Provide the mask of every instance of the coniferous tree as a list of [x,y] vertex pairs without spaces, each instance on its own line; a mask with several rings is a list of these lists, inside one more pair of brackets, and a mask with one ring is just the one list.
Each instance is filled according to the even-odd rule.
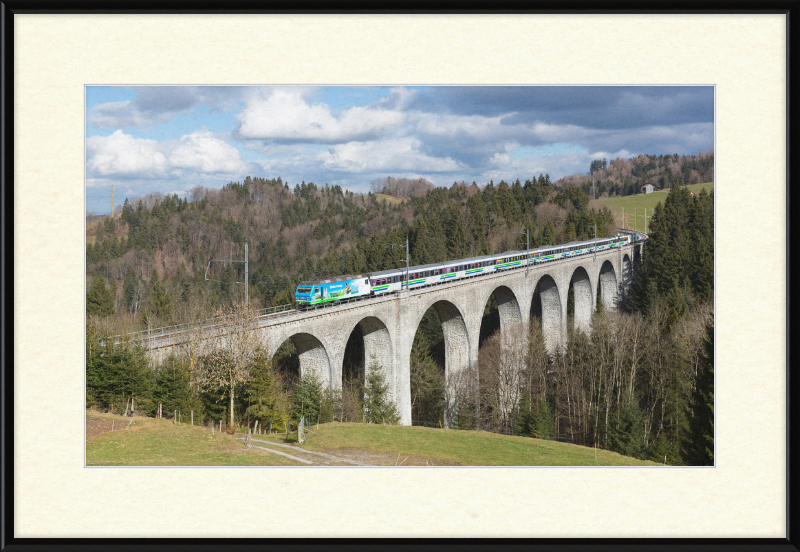
[[624,455],[638,458],[642,458],[645,452],[645,435],[644,418],[638,403],[634,400],[629,400],[622,407],[609,428],[609,448]]
[[114,292],[107,287],[106,281],[103,277],[98,275],[93,278],[87,296],[87,314],[103,316],[114,314]]
[[271,421],[278,425],[284,425],[289,418],[290,405],[280,377],[273,367],[271,360],[262,351],[252,360],[251,379],[247,387],[247,394],[250,406],[248,412],[253,420],[259,420],[262,426]]
[[460,259],[466,256],[467,245],[466,241],[467,233],[463,218],[460,211],[455,206],[451,206],[448,210],[447,215],[448,220],[447,233],[447,249],[448,259]]
[[291,413],[291,417],[298,420],[303,416],[310,420],[316,420],[322,411],[324,397],[322,383],[316,375],[311,372],[302,376],[295,387],[293,397]]
[[439,368],[430,356],[425,347],[412,347],[410,363],[411,379],[411,398],[412,420],[435,424],[440,420],[444,407],[444,380]]
[[714,465],[714,322],[712,317],[706,326],[706,332],[702,361],[697,376],[688,414],[689,424],[689,429],[684,446],[686,463],[690,465]]
[[198,421],[204,419],[203,404],[195,392],[195,388],[192,383],[189,366],[174,356],[169,356],[155,371],[154,375],[153,398],[154,406],[161,402],[164,413],[178,411],[188,414],[192,412]]
[[171,313],[171,299],[166,289],[159,279],[157,271],[153,269],[151,280],[153,284],[147,303],[151,313],[160,319],[166,319],[170,317]]
[[364,387],[363,397],[364,420],[366,423],[389,424],[397,424],[400,420],[400,416],[395,404],[389,395],[389,388],[382,367],[373,360],[367,369],[366,380]]

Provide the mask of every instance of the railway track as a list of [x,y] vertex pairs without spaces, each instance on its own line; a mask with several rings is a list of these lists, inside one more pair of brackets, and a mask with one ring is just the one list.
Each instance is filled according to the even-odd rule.
[[[357,297],[338,302],[319,305],[302,309],[290,308],[294,305],[284,305],[263,309],[264,313],[255,317],[256,323],[277,319],[300,316],[317,311],[349,304],[394,296],[398,295],[399,291],[394,291],[380,295]],[[165,341],[168,343],[181,337],[191,328],[189,324],[160,328],[152,330],[112,336],[105,339],[114,340],[114,344],[129,342],[135,342],[143,344],[152,344]],[[223,324],[215,323],[215,319],[210,319],[203,322],[203,331],[212,331],[224,328]],[[420,289],[457,282],[462,282],[467,279],[478,278],[489,276],[482,274],[449,282],[449,281],[431,284],[415,289]],[[521,265],[510,270],[525,269],[526,265]],[[633,233],[627,230],[619,229],[628,233]]]

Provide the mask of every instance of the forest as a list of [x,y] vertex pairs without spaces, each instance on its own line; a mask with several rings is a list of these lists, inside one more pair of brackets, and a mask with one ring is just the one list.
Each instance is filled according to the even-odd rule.
[[[271,359],[255,348],[238,361],[235,354],[178,355],[157,366],[150,366],[140,346],[114,346],[102,337],[140,330],[291,303],[296,283],[316,276],[366,272],[404,265],[405,248],[395,246],[409,240],[412,265],[523,248],[528,231],[531,247],[599,236],[615,234],[612,216],[590,194],[622,193],[653,179],[672,190],[655,211],[641,263],[620,313],[596,309],[590,335],[572,331],[562,354],[546,354],[539,324],[533,319],[530,334],[511,336],[513,354],[502,353],[496,304],[491,298],[485,309],[478,366],[471,367],[459,390],[457,426],[556,439],[674,464],[713,464],[713,195],[690,196],[680,185],[710,176],[714,154],[691,157],[664,156],[593,162],[588,175],[552,182],[547,174],[521,182],[455,183],[449,188],[434,187],[426,181],[388,178],[372,182],[372,192],[361,196],[337,187],[304,182],[291,187],[280,179],[248,178],[214,191],[197,186],[187,198],[154,194],[136,201],[126,200],[120,216],[87,223],[87,407],[125,412],[135,400],[137,412],[153,416],[160,402],[164,412],[192,410],[199,420],[224,420],[230,424],[286,424],[304,414],[325,420],[393,422],[397,419],[379,365],[366,370],[362,339],[356,328],[347,344],[342,391],[332,392],[310,377],[299,378],[297,354],[288,340]],[[436,312],[430,309],[417,331],[411,358],[412,413],[413,423],[435,425],[443,418],[444,340]],[[244,307],[241,263],[245,239],[249,248],[249,309]]]

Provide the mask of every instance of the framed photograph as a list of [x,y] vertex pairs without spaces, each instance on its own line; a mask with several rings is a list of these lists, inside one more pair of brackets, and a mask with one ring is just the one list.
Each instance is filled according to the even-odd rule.
[[4,6],[6,80],[4,188],[8,218],[4,286],[13,285],[13,333],[4,352],[4,540],[9,550],[70,539],[197,539],[197,545],[266,539],[399,538],[537,539],[540,546],[679,543],[796,547],[789,535],[787,286],[788,82],[789,11],[747,13],[223,14],[28,13]]

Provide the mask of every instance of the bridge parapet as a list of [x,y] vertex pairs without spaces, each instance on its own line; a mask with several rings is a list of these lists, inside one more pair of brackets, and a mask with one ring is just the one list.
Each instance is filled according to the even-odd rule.
[[[334,388],[341,388],[343,359],[347,342],[355,327],[360,326],[364,340],[367,366],[373,357],[385,369],[392,397],[399,406],[402,424],[411,424],[410,354],[416,332],[422,317],[433,306],[439,315],[445,337],[445,380],[447,384],[445,421],[449,424],[456,407],[454,385],[462,371],[478,361],[478,348],[484,309],[492,294],[497,299],[502,331],[508,328],[527,330],[535,291],[538,285],[542,308],[541,323],[548,351],[554,353],[567,343],[567,302],[570,285],[575,288],[575,329],[591,332],[591,313],[597,303],[598,291],[607,310],[616,306],[619,295],[629,283],[633,262],[624,265],[623,258],[632,260],[641,246],[639,242],[628,246],[529,267],[520,267],[499,273],[468,278],[387,295],[344,302],[306,311],[284,310],[262,314],[255,322],[254,331],[263,332],[263,341],[272,355],[285,340],[291,340],[299,352],[301,374],[313,372]],[[185,332],[174,326],[173,331],[143,339],[153,361],[158,362],[185,341]]]

